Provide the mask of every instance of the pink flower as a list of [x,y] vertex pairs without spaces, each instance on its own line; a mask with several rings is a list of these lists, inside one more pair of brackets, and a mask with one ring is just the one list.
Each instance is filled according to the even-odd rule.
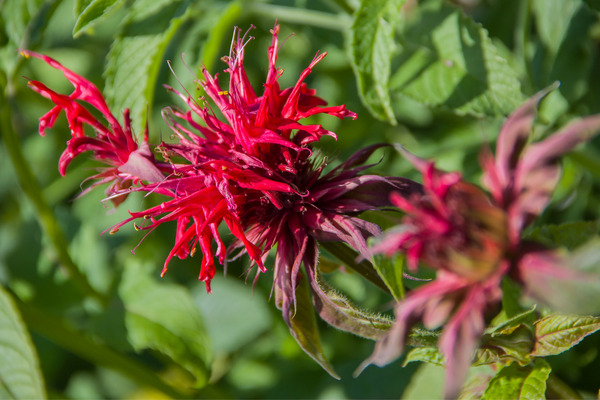
[[551,296],[546,279],[572,278],[582,280],[580,274],[564,269],[566,263],[550,251],[538,245],[534,246],[521,239],[522,231],[547,205],[559,176],[558,158],[577,144],[588,139],[600,129],[600,116],[593,116],[576,121],[557,133],[538,143],[526,145],[531,130],[537,104],[548,91],[537,94],[508,117],[499,134],[495,160],[487,151],[483,153],[484,182],[492,196],[464,181],[458,173],[446,173],[436,170],[433,164],[398,148],[423,175],[424,194],[414,193],[408,197],[393,195],[392,202],[406,213],[402,225],[387,234],[372,250],[390,255],[398,251],[405,252],[409,269],[415,272],[420,262],[438,271],[435,280],[412,291],[395,307],[396,323],[387,335],[377,343],[374,353],[362,366],[372,363],[382,366],[392,361],[402,353],[407,333],[414,323],[421,320],[426,328],[432,329],[444,326],[438,345],[445,358],[447,375],[444,392],[447,398],[455,398],[459,393],[490,313],[496,312],[502,297],[500,282],[507,273],[516,277],[529,292],[540,298]]

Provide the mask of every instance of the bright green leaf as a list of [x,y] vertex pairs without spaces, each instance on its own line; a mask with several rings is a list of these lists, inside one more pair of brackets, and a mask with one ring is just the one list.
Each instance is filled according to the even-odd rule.
[[490,39],[486,30],[466,16],[458,9],[443,1],[431,1],[420,5],[416,15],[401,34],[403,46],[398,66],[390,81],[391,90],[410,97],[417,101],[432,106],[442,106],[457,114],[478,116],[507,114],[519,105],[523,97],[520,90],[520,84],[516,73],[499,53]]
[[403,366],[406,366],[408,363],[418,361],[425,362],[436,365],[443,366],[444,364],[444,358],[437,348],[433,347],[417,347],[412,349],[406,354]]
[[399,301],[404,298],[404,283],[403,279],[404,263],[404,256],[398,255],[391,257],[376,255],[373,261],[373,265],[381,278],[389,289],[395,300]]
[[201,314],[189,292],[184,287],[164,282],[158,282],[144,271],[144,267],[131,262],[124,270],[119,292],[125,308],[125,322],[129,341],[136,351],[150,348],[164,354],[191,373],[196,379],[196,384],[201,387],[208,380],[207,367],[210,356],[208,339]]
[[151,113],[159,70],[165,64],[164,53],[183,22],[193,15],[189,2],[180,0],[171,2],[161,1],[142,0],[135,3],[128,11],[128,17],[125,22],[121,33],[113,43],[107,58],[107,63],[105,68],[106,86],[105,90],[107,99],[115,114],[119,114],[126,108],[130,109],[134,131],[140,133],[144,128],[147,116],[147,111]]
[[73,36],[77,37],[86,30],[90,28],[94,24],[100,21],[123,4],[124,0],[91,0],[93,1],[78,4],[78,8],[85,7],[79,12],[73,31]]
[[522,367],[515,363],[501,369],[497,375],[491,380],[483,396],[484,399],[530,399],[535,400],[545,398],[546,383],[552,368],[543,360],[540,359],[529,365]]
[[406,0],[363,0],[354,17],[354,22],[351,29],[350,48],[351,58],[359,88],[359,93],[364,103],[374,116],[382,120],[386,120],[392,124],[397,124],[393,113],[388,84],[391,68],[391,63],[395,48],[394,33],[399,20],[401,9]]
[[36,353],[28,333],[9,294],[0,285],[0,398],[27,399],[39,399],[46,398],[43,381],[40,372]]
[[600,330],[600,317],[584,317],[573,315],[553,314],[542,319],[535,324],[535,337],[536,341],[534,350],[531,354],[534,356],[547,356],[560,354],[576,345],[587,336],[599,330]]

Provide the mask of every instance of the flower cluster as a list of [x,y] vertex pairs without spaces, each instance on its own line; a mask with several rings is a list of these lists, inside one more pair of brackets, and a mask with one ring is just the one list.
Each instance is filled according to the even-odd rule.
[[395,308],[396,322],[387,335],[377,343],[374,353],[364,364],[384,365],[401,355],[410,327],[419,320],[430,330],[445,325],[438,345],[446,360],[445,396],[452,399],[459,394],[480,338],[486,326],[486,317],[497,311],[502,298],[501,281],[507,274],[519,282],[530,295],[551,304],[556,304],[548,287],[551,279],[571,279],[585,281],[586,276],[564,267],[568,264],[558,253],[522,239],[523,230],[540,214],[548,203],[559,177],[558,157],[589,138],[600,129],[600,116],[591,116],[575,122],[540,142],[527,145],[538,103],[547,92],[541,92],[529,100],[507,119],[498,136],[495,159],[488,150],[483,152],[481,159],[484,172],[484,184],[489,190],[489,195],[474,185],[464,181],[459,173],[447,173],[437,170],[432,163],[414,156],[401,147],[399,149],[423,175],[424,194],[414,193],[408,197],[393,195],[392,202],[406,214],[402,224],[386,234],[372,251],[391,255],[398,251],[406,253],[409,270],[416,271],[420,262],[438,271],[435,280],[412,291]]
[[[407,195],[421,189],[419,185],[407,179],[362,174],[366,160],[381,145],[363,149],[335,168],[325,173],[326,160],[313,152],[312,145],[324,136],[337,137],[334,133],[317,124],[303,124],[305,118],[324,113],[338,118],[357,117],[343,105],[330,107],[305,83],[305,79],[326,54],[317,54],[292,87],[281,89],[278,80],[283,71],[276,66],[279,26],[275,26],[268,54],[268,71],[262,94],[255,92],[244,70],[245,48],[250,38],[236,29],[229,56],[224,57],[230,82],[225,87],[203,67],[201,86],[223,116],[216,116],[207,99],[195,99],[172,88],[167,88],[182,98],[188,108],[184,111],[174,107],[163,109],[163,116],[178,141],[155,146],[164,160],[158,161],[149,149],[147,129],[140,144],[133,138],[127,110],[124,115],[123,128],[109,110],[101,94],[93,84],[48,57],[31,52],[23,54],[40,58],[63,72],[76,89],[70,96],[57,94],[38,81],[29,82],[34,89],[54,102],[56,106],[40,120],[40,130],[53,125],[60,112],[64,110],[73,135],[59,165],[63,174],[70,159],[85,151],[91,151],[94,157],[111,167],[95,176],[100,183],[114,181],[107,194],[116,199],[133,191],[153,192],[167,198],[155,207],[131,213],[131,217],[114,227],[113,231],[134,220],[145,219],[138,229],[151,230],[166,222],[174,221],[177,226],[174,246],[166,258],[162,274],[173,257],[185,258],[195,253],[199,247],[203,256],[199,279],[205,282],[209,293],[211,280],[215,274],[215,257],[222,263],[245,252],[261,272],[266,270],[264,262],[269,251],[275,247],[274,284],[277,304],[289,325],[296,299],[295,292],[303,263],[314,291],[319,241],[341,241],[368,257],[367,238],[380,233],[379,227],[358,217],[361,212],[391,205],[388,195],[393,191]],[[218,228],[224,223],[236,239],[228,246],[221,237]],[[109,123],[106,127],[80,104],[85,103],[97,109]],[[94,129],[93,136],[82,129],[86,124]]]

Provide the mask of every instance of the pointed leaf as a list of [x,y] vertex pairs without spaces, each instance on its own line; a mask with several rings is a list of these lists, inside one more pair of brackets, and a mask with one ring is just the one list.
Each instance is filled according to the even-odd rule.
[[404,255],[396,255],[392,257],[389,257],[381,255],[375,255],[373,261],[373,265],[381,278],[389,289],[395,300],[399,301],[404,298],[404,283],[403,279],[404,265]]
[[538,359],[532,364],[522,367],[515,363],[501,369],[497,375],[491,380],[483,396],[484,399],[540,399],[545,398],[546,382],[552,369],[543,359]]
[[353,333],[359,336],[375,340],[382,338],[391,327],[393,322],[390,318],[380,315],[364,311],[358,308],[342,295],[334,290],[328,283],[321,279],[317,269],[311,278],[311,286],[313,294],[313,302],[317,312],[323,320],[336,327],[342,330]]
[[27,399],[41,399],[46,398],[43,381],[40,372],[37,356],[28,333],[9,294],[0,285],[0,398]]
[[573,315],[553,314],[542,319],[535,324],[535,346],[531,355],[540,357],[560,354],[576,345],[587,336],[599,330],[600,330],[600,317],[584,317]]
[[477,116],[507,114],[518,106],[523,97],[520,90],[520,85],[517,74],[500,54],[490,39],[486,30],[447,2],[442,0],[419,3],[417,15],[401,34],[404,46],[398,63],[399,67],[393,74],[390,83],[391,92],[407,96],[421,103],[432,106],[443,106],[460,115],[467,114]]
[[403,366],[406,366],[408,363],[418,361],[425,362],[436,365],[444,366],[444,358],[437,348],[431,347],[418,347],[412,349],[406,354],[405,359]]
[[359,93],[363,102],[375,117],[396,124],[396,120],[393,113],[388,85],[391,68],[391,62],[395,47],[394,38],[395,28],[399,21],[400,11],[406,0],[363,0],[354,17],[354,21],[351,29],[350,48],[351,59],[359,87]]
[[119,291],[120,296],[125,306],[125,322],[129,341],[135,350],[153,349],[167,356],[191,373],[196,379],[196,385],[201,386],[206,383],[208,376],[209,349],[208,340],[201,315],[190,294],[186,289],[180,286],[163,282],[158,282],[146,273],[142,265],[130,264],[125,268]]
[[296,291],[296,307],[295,314],[293,309],[289,310],[293,314],[290,319],[290,331],[292,335],[303,350],[329,373],[333,378],[340,379],[327,359],[323,352],[322,347],[312,303],[310,297],[309,286],[305,279],[300,278]]
[[88,29],[94,24],[100,21],[123,4],[125,0],[93,0],[86,4],[80,3],[78,8],[80,8],[75,25],[73,29],[73,36],[76,37],[80,36],[83,32]]

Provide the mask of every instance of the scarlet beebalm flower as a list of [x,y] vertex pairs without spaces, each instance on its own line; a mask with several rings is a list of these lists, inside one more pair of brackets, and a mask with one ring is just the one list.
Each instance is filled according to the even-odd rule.
[[[61,71],[74,87],[74,91],[69,96],[57,93],[39,81],[31,80],[28,83],[32,89],[51,100],[56,106],[40,118],[39,133],[43,136],[48,128],[52,128],[61,112],[65,112],[72,136],[59,160],[59,172],[64,176],[68,166],[75,157],[84,152],[91,151],[96,159],[110,166],[91,178],[99,180],[91,186],[113,182],[106,192],[108,197],[121,194],[121,190],[142,180],[153,183],[161,181],[164,177],[158,166],[148,144],[148,130],[145,131],[140,144],[133,135],[128,109],[124,110],[122,126],[110,111],[101,93],[94,84],[65,67],[50,57],[30,51],[22,50],[22,55],[42,59],[51,66]],[[101,113],[108,123],[107,127],[80,103],[87,103]],[[93,137],[84,131],[87,125],[95,131]],[[123,200],[124,196],[116,200],[117,203]]]
[[434,164],[417,157],[398,147],[423,175],[424,195],[414,193],[408,197],[393,195],[392,202],[406,213],[402,225],[387,233],[372,250],[390,255],[398,251],[405,252],[409,269],[415,271],[420,262],[438,271],[434,280],[410,292],[395,308],[396,322],[388,334],[377,343],[374,353],[362,366],[372,363],[381,366],[390,362],[402,353],[407,333],[414,323],[421,320],[426,328],[434,329],[444,325],[438,346],[446,361],[445,397],[454,398],[459,394],[490,312],[497,311],[502,295],[500,286],[503,276],[510,274],[523,284],[526,291],[544,300],[550,299],[548,279],[568,278],[584,281],[587,276],[565,269],[567,263],[557,253],[522,240],[522,231],[547,205],[559,177],[558,158],[577,144],[588,139],[600,129],[600,116],[591,116],[575,122],[541,142],[527,145],[538,102],[548,92],[541,92],[515,111],[505,122],[498,137],[495,159],[488,150],[482,153],[485,186],[490,190],[491,196],[461,178],[459,173],[445,173],[435,169]]
[[[276,299],[288,324],[291,316],[301,264],[305,264],[309,278],[314,276],[317,259],[317,241],[328,240],[343,241],[367,256],[366,238],[379,233],[379,227],[357,217],[360,212],[390,205],[388,198],[391,191],[408,193],[420,187],[409,180],[360,174],[367,166],[361,166],[378,146],[363,149],[329,173],[324,173],[325,159],[313,155],[312,144],[325,136],[336,137],[334,133],[317,124],[302,124],[305,118],[319,114],[327,114],[338,118],[357,117],[343,105],[330,107],[303,81],[326,54],[317,54],[293,87],[281,89],[278,80],[283,71],[276,67],[279,26],[275,26],[271,45],[268,51],[268,72],[262,95],[258,95],[250,84],[243,65],[248,37],[236,29],[229,56],[225,57],[229,81],[226,89],[203,67],[202,87],[224,118],[217,117],[207,101],[195,99],[168,87],[184,100],[189,109],[184,112],[174,107],[163,110],[164,118],[174,132],[176,143],[161,143],[158,147],[165,160],[159,164],[149,154],[148,163],[138,170],[126,168],[133,155],[147,147],[147,132],[141,145],[137,145],[133,139],[127,113],[123,129],[115,120],[98,90],[90,83],[49,58],[31,53],[62,71],[77,88],[71,96],[58,95],[37,82],[34,88],[58,104],[40,123],[43,128],[54,122],[60,110],[65,110],[73,136],[66,153],[63,171],[69,160],[84,151],[92,151],[94,157],[111,165],[111,178],[130,179],[135,185],[115,187],[111,194],[115,196],[128,193],[133,190],[160,194],[170,198],[157,206],[140,212],[132,212],[130,218],[114,227],[113,231],[134,220],[145,219],[136,228],[149,231],[163,223],[173,221],[177,224],[175,243],[164,264],[163,275],[171,258],[193,256],[199,247],[203,256],[199,279],[206,283],[208,292],[215,272],[215,257],[222,263],[245,252],[260,271],[265,271],[264,260],[271,249],[278,246],[274,270]],[[98,109],[110,123],[107,128],[91,116],[78,101],[84,101]],[[224,222],[236,240],[227,247],[219,234],[219,227]],[[90,137],[81,127],[86,124],[93,126],[96,136]]]

